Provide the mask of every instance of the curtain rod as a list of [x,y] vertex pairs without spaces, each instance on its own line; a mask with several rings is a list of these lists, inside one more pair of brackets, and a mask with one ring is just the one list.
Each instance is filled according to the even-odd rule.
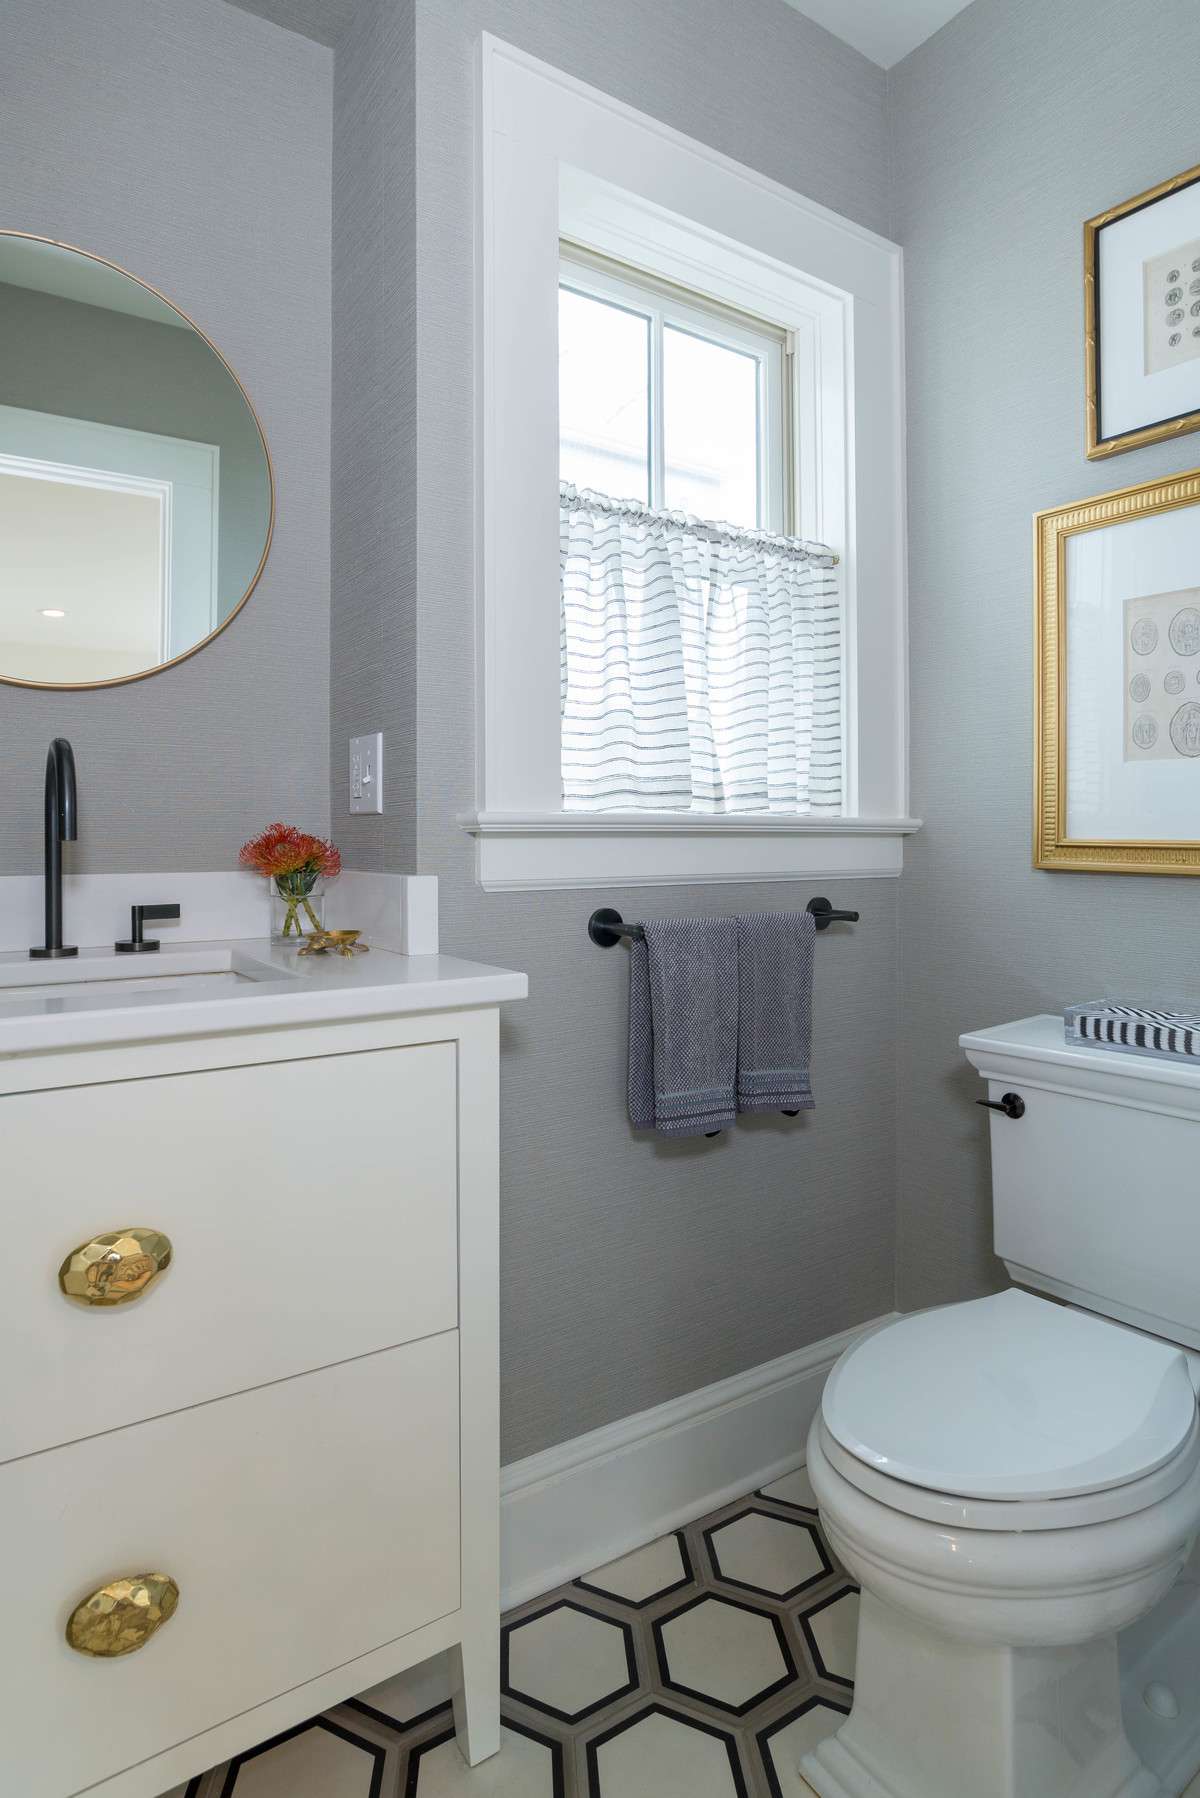
[[637,524],[673,528],[714,543],[742,544],[825,567],[838,566],[840,556],[824,544],[765,531],[703,520],[681,511],[655,510],[636,500],[615,498],[590,489],[581,489],[568,482],[560,482],[560,508],[569,511],[599,512],[627,518]]

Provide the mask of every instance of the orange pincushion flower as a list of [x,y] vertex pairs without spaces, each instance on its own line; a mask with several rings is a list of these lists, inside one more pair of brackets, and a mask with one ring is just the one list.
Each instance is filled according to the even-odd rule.
[[269,877],[303,873],[315,878],[319,875],[331,878],[339,873],[341,868],[340,853],[333,843],[277,821],[243,845],[239,853],[239,861],[243,866]]

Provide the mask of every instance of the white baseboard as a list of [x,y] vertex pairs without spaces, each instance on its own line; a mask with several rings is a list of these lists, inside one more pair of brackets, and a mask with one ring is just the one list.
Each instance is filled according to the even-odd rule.
[[881,1317],[713,1385],[576,1438],[501,1469],[502,1604],[505,1610],[547,1591],[792,1470],[804,1461],[807,1433],[828,1374],[839,1355],[859,1336],[889,1319]]

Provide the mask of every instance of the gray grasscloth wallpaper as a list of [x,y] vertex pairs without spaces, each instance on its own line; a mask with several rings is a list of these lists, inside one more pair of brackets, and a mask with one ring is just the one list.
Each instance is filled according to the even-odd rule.
[[1083,456],[1081,221],[1197,161],[1195,72],[1200,63],[1200,12],[1190,0],[978,0],[890,75],[896,235],[906,248],[913,806],[926,828],[908,844],[901,910],[899,1301],[903,1309],[972,1295],[1002,1281],[992,1254],[987,1129],[973,1103],[979,1086],[956,1046],[957,1033],[1100,994],[1200,996],[1195,944],[1200,889],[1194,881],[1032,871],[1032,511],[1200,463],[1200,437],[1091,464]]
[[624,1115],[625,952],[593,949],[583,931],[593,906],[612,902],[626,914],[779,907],[810,896],[787,885],[486,896],[474,885],[471,843],[454,818],[472,805],[472,331],[473,55],[484,28],[876,229],[888,223],[883,73],[778,0],[613,1],[601,8],[546,0],[416,0],[419,868],[441,876],[443,941],[448,947],[529,970],[532,998],[505,1012],[502,1129],[503,1376],[504,1454],[507,1461],[788,1351],[890,1308],[893,1296],[894,1041],[897,943],[894,882],[837,883],[832,896],[863,910],[862,925],[818,943],[817,1112],[799,1127],[779,1120],[731,1132],[714,1143],[664,1145],[631,1136]]
[[[417,683],[416,650],[416,508],[417,504],[414,16],[411,5],[389,0],[358,0],[349,27],[337,40],[335,60],[333,165],[333,335],[331,646],[331,810],[347,866],[413,871],[416,857]],[[385,732],[384,816],[348,813],[348,739],[377,729]]]
[[108,256],[159,288],[200,323],[238,371],[262,417],[277,469],[278,508],[273,552],[255,597],[217,642],[176,669],[118,689],[60,695],[0,685],[0,873],[25,873],[41,866],[41,773],[50,736],[64,732],[75,744],[80,776],[80,838],[72,863],[91,870],[208,869],[232,865],[243,836],[279,812],[324,830],[328,820],[331,53],[217,0],[5,0],[0,78],[0,224],[66,240]]

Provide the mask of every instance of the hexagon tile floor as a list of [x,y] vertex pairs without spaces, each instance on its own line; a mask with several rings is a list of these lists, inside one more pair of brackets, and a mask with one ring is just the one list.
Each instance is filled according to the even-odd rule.
[[839,1725],[850,1704],[857,1626],[857,1590],[835,1563],[819,1529],[811,1488],[802,1470],[509,1613],[502,1627],[502,1753],[472,1771],[464,1765],[454,1742],[442,1658],[377,1688],[179,1788],[166,1798],[801,1798],[810,1791],[794,1769],[800,1753]]

